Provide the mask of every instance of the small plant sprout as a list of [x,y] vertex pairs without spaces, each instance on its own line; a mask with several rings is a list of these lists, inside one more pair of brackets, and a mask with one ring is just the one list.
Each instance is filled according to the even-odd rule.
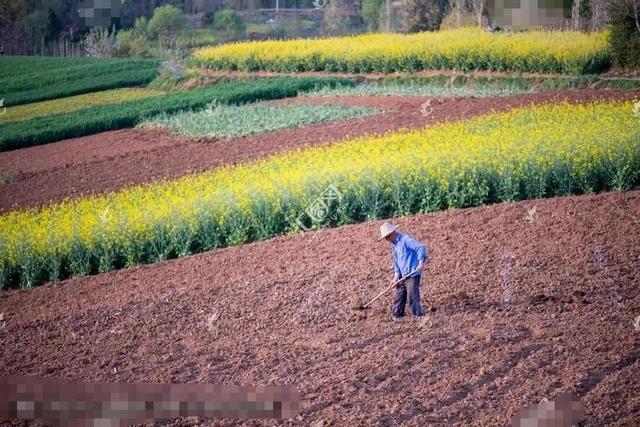
[[512,256],[506,253],[503,257],[502,283],[503,296],[502,301],[505,306],[511,304],[511,294],[510,277],[512,260]]
[[12,182],[13,182],[14,178],[13,174],[4,171],[0,171],[0,185],[4,185],[9,184]]
[[428,99],[428,100],[421,104],[420,110],[421,112],[422,117],[428,117],[432,114],[433,110],[432,106],[431,105],[432,99]]
[[219,319],[219,315],[217,311],[213,311],[207,318],[207,323],[206,321],[207,328],[209,332],[215,332],[216,330],[217,323]]
[[537,207],[537,206],[532,207],[534,208],[528,209],[527,208],[527,213],[526,218],[527,222],[532,223],[538,218]]
[[209,102],[204,110],[204,111],[209,114],[215,114],[221,107],[221,105],[217,99],[213,99],[210,103]]
[[420,318],[418,327],[422,330],[428,330],[433,328],[434,324],[433,319],[427,314],[426,314]]
[[611,299],[615,302],[618,307],[623,307],[625,298],[624,293],[619,285],[615,283],[614,279],[613,279],[605,262],[606,258],[604,249],[598,245],[594,251],[594,260],[603,274],[605,275],[605,278]]

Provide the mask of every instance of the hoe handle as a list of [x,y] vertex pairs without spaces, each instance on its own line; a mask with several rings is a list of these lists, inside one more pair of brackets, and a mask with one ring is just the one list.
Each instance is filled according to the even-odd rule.
[[403,282],[410,277],[415,273],[419,271],[416,269],[403,278],[400,279],[393,283],[374,298],[362,307],[367,308],[371,305],[371,304],[377,300],[397,285]]

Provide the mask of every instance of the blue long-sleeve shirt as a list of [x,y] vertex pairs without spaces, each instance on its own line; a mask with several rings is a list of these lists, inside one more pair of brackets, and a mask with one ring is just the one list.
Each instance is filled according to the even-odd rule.
[[[417,268],[419,261],[426,261],[428,254],[428,250],[426,246],[407,234],[397,232],[396,237],[393,243],[392,250],[393,265],[394,271],[400,278],[404,278]],[[417,277],[421,274],[419,273],[412,275]]]

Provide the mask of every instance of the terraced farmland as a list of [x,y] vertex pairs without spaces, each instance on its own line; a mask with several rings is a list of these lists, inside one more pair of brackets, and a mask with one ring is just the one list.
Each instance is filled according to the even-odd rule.
[[[631,426],[640,423],[638,363],[640,339],[640,81],[632,75],[619,77],[601,72],[610,64],[607,33],[552,32],[492,33],[470,29],[412,34],[372,34],[340,38],[232,43],[198,49],[188,61],[188,71],[176,85],[158,84],[158,60],[0,57],[0,80],[6,104],[0,114],[0,374],[112,383],[189,383],[293,386],[301,395],[300,413],[289,419],[232,419],[192,417],[158,420],[152,425],[211,426],[509,425],[526,406],[540,411],[550,401],[570,393],[575,407],[553,409],[583,426]],[[354,310],[386,288],[393,276],[390,244],[378,239],[383,221],[391,221],[427,246],[429,257],[420,287],[425,316],[391,319],[391,294],[384,295],[367,310]],[[42,425],[32,420],[6,420],[1,425]]]

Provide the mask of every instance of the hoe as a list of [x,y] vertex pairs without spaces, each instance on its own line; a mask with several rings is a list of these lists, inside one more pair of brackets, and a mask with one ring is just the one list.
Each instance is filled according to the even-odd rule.
[[403,278],[399,279],[399,280],[394,282],[380,293],[377,296],[367,303],[363,305],[357,305],[351,309],[358,310],[364,310],[369,309],[372,304],[381,297],[396,286],[409,278],[419,270],[416,269]]

